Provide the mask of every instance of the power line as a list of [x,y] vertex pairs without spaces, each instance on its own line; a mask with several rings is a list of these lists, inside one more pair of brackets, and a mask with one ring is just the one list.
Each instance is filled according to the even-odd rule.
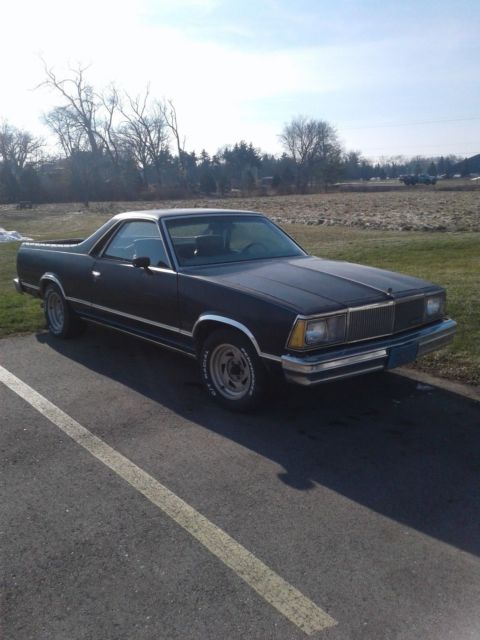
[[[480,151],[480,143],[471,143],[473,142],[465,143],[458,143],[450,143],[431,145],[418,144],[414,145],[401,146],[399,147],[395,145],[395,148],[402,149],[408,149],[417,148],[420,146],[423,148],[442,148],[449,147],[479,149]],[[391,147],[376,147],[374,148],[370,148],[362,149],[362,151],[380,151],[389,149]]]
[[414,122],[404,123],[382,124],[371,125],[351,127],[339,127],[343,131],[352,130],[367,129],[386,128],[401,127],[421,125],[430,124],[437,124],[457,122],[467,122],[480,120],[480,117],[472,117],[468,118],[460,118],[437,120],[420,121]]

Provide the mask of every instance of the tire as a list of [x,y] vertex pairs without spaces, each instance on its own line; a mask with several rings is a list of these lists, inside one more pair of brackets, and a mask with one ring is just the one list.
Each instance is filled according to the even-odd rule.
[[69,338],[77,336],[84,330],[85,326],[84,322],[76,316],[65,299],[60,289],[57,285],[52,283],[47,285],[44,295],[44,310],[47,327],[50,333],[56,337],[65,338]]
[[257,406],[263,397],[266,385],[266,370],[249,340],[239,332],[227,329],[222,329],[214,332],[206,338],[200,349],[200,365],[201,375],[210,397],[218,404],[232,411],[243,412],[251,410]]

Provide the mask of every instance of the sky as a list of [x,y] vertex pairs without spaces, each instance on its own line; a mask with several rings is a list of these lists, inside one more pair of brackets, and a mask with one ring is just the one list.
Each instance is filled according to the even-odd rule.
[[215,152],[220,147],[243,139],[270,153],[282,153],[279,135],[291,118],[301,115],[330,122],[347,150],[359,150],[369,159],[395,156],[473,155],[480,152],[480,2],[476,0],[401,0],[135,0],[14,0],[2,4],[2,36],[0,40],[0,119],[48,138],[48,133],[40,116],[59,103],[59,96],[40,85],[45,77],[42,59],[62,78],[80,64],[88,67],[87,78],[98,90],[113,83],[135,96],[149,84],[152,96],[173,99],[187,150]]

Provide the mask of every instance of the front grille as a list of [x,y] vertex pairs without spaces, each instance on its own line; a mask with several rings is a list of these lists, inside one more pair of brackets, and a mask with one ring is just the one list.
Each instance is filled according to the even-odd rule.
[[397,333],[421,325],[424,321],[424,296],[417,297],[358,309],[350,309],[349,314],[347,338],[348,342],[358,341]]
[[425,300],[423,295],[418,297],[411,299],[397,301],[395,305],[395,314],[394,333],[399,332],[422,324],[424,317]]
[[351,309],[349,314],[348,335],[348,341],[355,341],[388,334],[392,333],[394,318],[394,305],[390,302],[389,304],[355,310]]

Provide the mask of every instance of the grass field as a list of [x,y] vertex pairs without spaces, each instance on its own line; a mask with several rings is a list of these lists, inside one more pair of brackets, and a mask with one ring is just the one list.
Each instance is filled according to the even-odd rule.
[[[325,257],[353,261],[407,273],[430,280],[448,288],[448,314],[457,320],[459,327],[454,344],[447,349],[420,360],[416,367],[444,377],[461,380],[471,384],[480,384],[480,232],[457,232],[397,231],[336,225],[284,224],[285,229],[312,253]],[[0,211],[0,227],[14,229],[38,239],[69,237],[83,237],[95,229],[117,210],[133,209],[132,204],[116,203],[112,205],[99,205],[86,212],[79,205],[80,213],[70,206],[60,205],[26,212]],[[39,302],[26,295],[20,296],[13,290],[11,282],[15,274],[15,258],[17,243],[0,245],[0,337],[40,330],[44,324]],[[265,208],[248,201],[248,209]],[[238,201],[229,201],[229,206],[239,207]],[[378,194],[384,203],[384,194]]]
[[472,384],[480,384],[480,233],[448,233],[386,232],[358,230],[336,227],[322,228],[291,225],[285,229],[312,253],[326,257],[351,261],[401,272],[426,279],[446,287],[448,314],[458,322],[458,328],[454,343],[449,348],[427,356],[417,362],[416,367],[444,377],[460,380]]

